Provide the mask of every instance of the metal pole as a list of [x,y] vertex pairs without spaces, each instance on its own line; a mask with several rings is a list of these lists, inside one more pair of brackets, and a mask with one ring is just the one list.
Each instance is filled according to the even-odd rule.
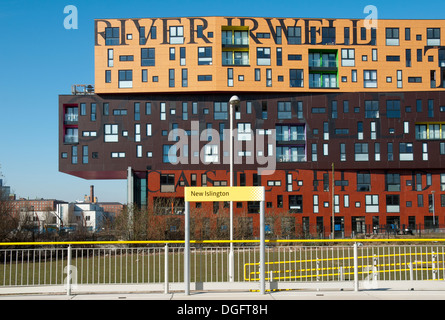
[[332,228],[331,232],[332,234],[331,238],[334,239],[335,237],[335,217],[334,219],[335,213],[335,199],[334,201],[335,195],[334,188],[335,184],[334,179],[334,163],[332,163],[332,201]]
[[190,214],[189,210],[190,206],[188,201],[186,201],[185,204],[185,232],[184,265],[184,277],[185,291],[185,295],[190,295]]
[[260,202],[260,290],[261,294],[265,294],[265,279],[266,275],[265,262],[265,207],[264,209],[265,204],[264,200]]
[[169,293],[169,261],[168,257],[169,251],[168,244],[165,245],[164,258],[164,293],[167,294]]
[[67,295],[70,296],[71,294],[71,282],[72,278],[71,273],[71,258],[72,254],[71,245],[68,245],[68,250],[67,255],[68,253],[67,262],[67,278],[66,276],[67,282]]
[[[233,249],[234,251],[233,244],[233,201],[230,201],[230,240],[229,263],[229,282],[234,282],[234,254]],[[230,163],[230,187],[234,186],[233,185],[233,104],[229,102],[230,108]]]
[[359,289],[358,268],[358,246],[356,242],[355,242],[353,246],[354,262],[354,291],[356,291],[356,293]]
[[433,189],[432,194],[432,205],[433,221],[433,230],[435,230],[435,198],[434,194],[435,196],[435,192]]

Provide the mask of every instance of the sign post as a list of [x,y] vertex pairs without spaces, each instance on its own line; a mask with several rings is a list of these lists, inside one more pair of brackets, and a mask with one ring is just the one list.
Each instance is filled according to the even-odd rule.
[[185,215],[185,237],[184,270],[185,292],[186,296],[190,294],[190,207],[189,202],[202,202],[225,201],[260,201],[260,290],[261,294],[265,294],[265,212],[265,207],[264,203],[265,199],[265,187],[184,187]]

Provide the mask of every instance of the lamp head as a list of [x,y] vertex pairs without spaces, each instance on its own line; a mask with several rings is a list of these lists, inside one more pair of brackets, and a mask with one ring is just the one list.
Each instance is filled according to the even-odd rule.
[[236,105],[240,103],[240,100],[238,96],[235,95],[231,97],[229,101],[230,105]]

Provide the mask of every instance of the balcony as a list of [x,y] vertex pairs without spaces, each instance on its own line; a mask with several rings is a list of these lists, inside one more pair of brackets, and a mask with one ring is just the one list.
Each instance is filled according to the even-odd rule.
[[72,88],[72,94],[75,95],[93,95],[95,92],[94,85],[73,85]]
[[78,114],[72,114],[68,113],[66,114],[65,115],[64,120],[66,124],[73,123],[77,123],[78,121]]
[[64,138],[64,143],[67,144],[77,144],[78,142],[78,135],[65,135]]

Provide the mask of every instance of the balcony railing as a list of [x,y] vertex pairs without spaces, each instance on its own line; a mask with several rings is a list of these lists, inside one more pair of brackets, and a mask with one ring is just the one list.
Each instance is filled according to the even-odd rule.
[[78,122],[78,114],[65,114],[65,122]]
[[65,143],[72,144],[78,143],[78,136],[76,135],[65,135],[64,140]]
[[75,95],[91,95],[95,93],[94,85],[73,85],[72,88],[72,94]]

